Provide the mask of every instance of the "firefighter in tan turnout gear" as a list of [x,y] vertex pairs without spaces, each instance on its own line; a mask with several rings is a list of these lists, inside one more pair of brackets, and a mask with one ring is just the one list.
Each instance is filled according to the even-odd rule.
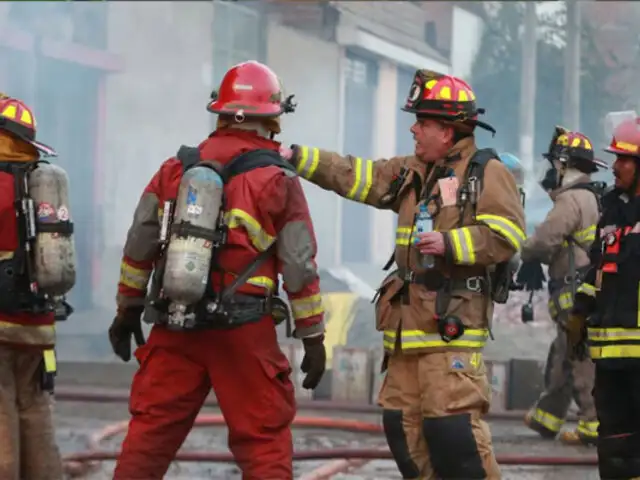
[[[524,239],[524,214],[514,177],[498,159],[495,151],[476,149],[473,133],[476,126],[493,131],[491,127],[476,118],[484,111],[476,107],[475,96],[468,84],[455,77],[418,69],[403,110],[416,115],[415,124],[410,128],[415,140],[415,155],[374,161],[349,155],[344,157],[334,153],[306,146],[294,146],[282,154],[290,157],[300,175],[323,188],[355,201],[399,213],[394,259],[398,268],[383,281],[376,303],[377,329],[383,333],[387,374],[379,396],[387,441],[403,479],[499,479],[500,472],[493,452],[489,428],[482,418],[489,408],[491,392],[481,351],[489,336],[489,320],[492,315],[492,297],[505,301],[503,267],[519,250]],[[433,220],[432,233],[416,227],[417,216]]]
[[551,164],[541,185],[548,192],[554,204],[544,221],[537,227],[534,234],[524,242],[521,254],[524,269],[535,270],[532,265],[543,263],[549,265],[549,311],[551,317],[557,325],[557,335],[550,348],[545,369],[545,391],[525,417],[525,423],[546,438],[555,438],[561,429],[573,399],[579,407],[579,422],[576,430],[561,432],[560,439],[563,443],[576,444],[587,444],[596,442],[598,424],[592,392],[594,380],[594,365],[586,355],[577,359],[568,348],[565,326],[568,313],[572,309],[575,292],[589,266],[588,250],[594,239],[596,225],[599,217],[599,199],[603,186],[598,182],[592,182],[590,175],[606,165],[595,158],[590,140],[580,133],[567,131],[557,126],[548,152],[545,156]]

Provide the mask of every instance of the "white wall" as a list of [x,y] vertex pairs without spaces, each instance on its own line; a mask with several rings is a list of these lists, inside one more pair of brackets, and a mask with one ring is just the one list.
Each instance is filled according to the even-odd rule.
[[102,257],[104,275],[99,289],[95,296],[96,301],[112,307],[119,269],[121,251],[135,206],[143,189],[162,162],[175,153],[181,144],[197,144],[209,133],[210,115],[205,108],[212,87],[208,74],[212,60],[211,31],[213,16],[212,2],[179,1],[146,3],[130,2],[110,3],[108,21],[109,51],[122,57],[125,64],[124,72],[107,76],[105,135],[104,147],[105,217],[106,247]]
[[[304,144],[338,152],[342,150],[341,132],[341,50],[337,45],[312,37],[274,22],[269,25],[267,63],[282,78],[286,92],[296,95],[298,105],[296,113],[282,116],[282,133],[278,138],[285,146],[292,143]],[[334,193],[325,191],[303,180],[309,202],[319,246],[318,262],[322,265],[328,266],[334,264],[337,253],[340,223],[337,213],[340,198]]]
[[[378,86],[376,100],[375,134],[374,139],[374,154],[376,158],[390,158],[394,156],[396,151],[396,119],[398,114],[397,85],[397,65],[385,60],[379,60],[379,69]],[[371,252],[371,263],[384,266],[394,248],[394,237],[392,233],[395,229],[395,217],[393,212],[375,209],[372,213],[371,234],[372,247]]]
[[477,52],[479,48],[484,27],[482,19],[474,14],[454,5],[453,10],[453,20],[451,50],[451,61],[452,69],[451,73],[456,76],[466,79],[470,77],[472,66]]

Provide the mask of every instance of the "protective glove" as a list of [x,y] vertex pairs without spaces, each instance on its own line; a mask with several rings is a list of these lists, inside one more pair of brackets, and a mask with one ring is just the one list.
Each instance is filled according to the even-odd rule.
[[311,390],[315,389],[319,383],[324,373],[326,364],[326,353],[324,345],[324,335],[302,338],[305,354],[300,367],[302,372],[306,374],[303,383],[303,388]]
[[285,160],[289,162],[292,162],[294,158],[295,152],[294,153],[294,148],[285,146],[284,145],[280,145],[279,149],[279,153],[281,157]]
[[544,282],[546,281],[546,277],[542,268],[540,261],[535,260],[523,262],[518,272],[516,279],[516,284],[522,285],[529,291],[533,291],[542,290],[544,286]]
[[109,339],[114,353],[126,363],[131,359],[131,339],[134,338],[138,348],[146,343],[142,330],[141,323],[141,317],[144,310],[144,306],[139,306],[119,310],[109,329]]

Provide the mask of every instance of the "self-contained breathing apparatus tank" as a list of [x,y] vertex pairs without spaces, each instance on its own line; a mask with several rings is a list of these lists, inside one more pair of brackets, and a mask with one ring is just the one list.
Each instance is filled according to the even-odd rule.
[[168,328],[182,328],[191,313],[187,313],[187,308],[201,300],[205,293],[208,282],[213,249],[218,247],[216,243],[216,233],[222,223],[223,179],[211,166],[205,163],[201,163],[186,170],[181,180],[175,205],[172,212],[171,202],[165,203],[161,227],[161,239],[168,238],[162,286],[163,296],[169,300],[168,313]]
[[58,166],[44,162],[39,162],[36,167],[28,175],[27,185],[29,194],[35,206],[36,217],[34,226],[35,238],[33,255],[35,279],[41,292],[55,299],[61,298],[69,292],[75,284],[76,278],[76,255],[69,210],[69,181],[65,170]]

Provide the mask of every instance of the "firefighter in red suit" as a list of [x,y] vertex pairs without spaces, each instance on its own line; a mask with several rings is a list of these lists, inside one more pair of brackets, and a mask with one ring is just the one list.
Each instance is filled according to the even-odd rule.
[[[130,399],[131,422],[115,469],[114,480],[163,479],[212,387],[228,426],[229,447],[246,480],[293,479],[291,425],[296,410],[290,365],[278,345],[272,310],[261,311],[252,319],[245,315],[239,325],[220,328],[203,317],[199,328],[179,330],[167,328],[158,312],[144,298],[154,297],[161,260],[159,241],[165,201],[176,198],[183,171],[183,163],[175,157],[164,162],[143,193],[137,206],[124,249],[117,299],[118,312],[108,333],[114,352],[126,362],[130,359],[131,339],[139,343],[135,354],[140,366],[133,380]],[[209,286],[214,293],[228,285],[273,243],[273,252],[236,291],[233,307],[264,305],[278,292],[278,273],[282,274],[295,326],[293,336],[302,340],[305,352],[301,368],[306,373],[303,388],[314,389],[323,375],[326,361],[323,314],[316,263],[316,241],[308,207],[299,179],[289,171],[276,165],[255,169],[234,177],[224,185],[224,219],[228,228],[225,242],[215,255],[217,268],[211,268]],[[219,115],[217,129],[197,147],[201,161],[214,161],[223,166],[242,154],[257,150],[278,152],[280,144],[272,139],[280,130],[279,115],[294,110],[290,98],[283,100],[279,78],[265,65],[253,61],[236,65],[227,72],[207,109]],[[145,345],[141,329],[141,315],[154,325]]]

